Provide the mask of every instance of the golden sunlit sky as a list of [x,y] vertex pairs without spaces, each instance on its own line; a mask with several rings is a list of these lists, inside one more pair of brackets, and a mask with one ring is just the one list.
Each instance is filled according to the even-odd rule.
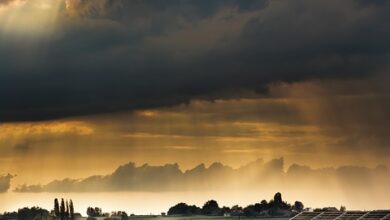
[[390,119],[389,61],[390,55],[390,3],[380,0],[305,0],[289,1],[255,0],[169,1],[131,0],[0,0],[0,212],[15,210],[20,207],[38,205],[51,209],[53,197],[74,198],[77,211],[84,213],[86,207],[93,202],[107,210],[120,209],[135,213],[157,213],[180,201],[199,204],[212,197],[227,205],[245,204],[271,198],[276,191],[281,191],[290,202],[298,198],[310,207],[346,205],[352,209],[377,209],[390,207],[388,183],[390,179],[390,139],[388,134]]

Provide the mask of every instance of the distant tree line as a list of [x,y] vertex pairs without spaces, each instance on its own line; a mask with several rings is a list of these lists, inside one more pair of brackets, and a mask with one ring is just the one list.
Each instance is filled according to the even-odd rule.
[[87,214],[89,218],[97,217],[101,217],[103,216],[102,209],[98,207],[92,208],[94,207],[88,207],[87,210]]
[[[28,208],[27,207],[20,209],[16,212],[5,212],[1,215],[0,213],[0,220],[16,220],[14,219],[21,220],[75,220],[74,206],[72,200],[67,200],[61,199],[61,203],[56,197],[54,200],[54,209],[49,212],[48,210],[37,207]],[[98,207],[92,208],[94,207],[88,207],[87,210],[88,219],[91,220],[95,219],[95,217],[105,217],[104,220],[128,220],[128,216],[126,212],[122,211],[116,211],[111,213],[111,215],[107,213],[102,213],[102,209]],[[78,212],[76,216],[81,216]]]
[[110,213],[112,214],[107,213],[103,213],[101,208],[97,207],[93,208],[94,207],[88,207],[87,210],[88,220],[93,220],[97,218],[95,217],[105,217],[104,220],[128,220],[128,214],[124,211],[114,211]]
[[228,207],[219,207],[218,203],[214,200],[210,200],[205,203],[201,208],[194,205],[188,205],[185,203],[179,203],[168,210],[168,215],[197,215],[220,216],[224,215],[239,216],[291,216],[295,213],[301,212],[304,208],[303,202],[297,201],[292,205],[282,200],[282,196],[281,193],[276,193],[273,200],[267,201],[263,199],[260,203],[256,203],[243,208],[237,205],[230,208]]
[[[188,205],[185,203],[180,203],[170,208],[167,214],[170,215],[195,215],[218,216],[228,215],[231,216],[264,217],[290,217],[304,210],[303,202],[297,201],[292,205],[282,200],[282,196],[280,193],[276,193],[271,201],[262,200],[261,202],[249,205],[243,208],[237,205],[230,207],[220,207],[216,200],[208,200],[201,208],[194,205]],[[17,212],[5,212],[0,216],[0,220],[75,220],[74,206],[72,200],[66,201],[62,198],[60,204],[57,198],[54,201],[54,209],[50,213],[48,210],[37,207],[19,209]],[[105,217],[104,220],[129,220],[129,217],[127,213],[123,211],[119,211],[108,213],[103,213],[101,208],[97,207],[88,207],[87,210],[88,220],[93,220],[97,217]],[[315,209],[313,211],[336,211],[338,208],[330,207],[325,208]],[[339,210],[342,211],[346,211],[345,206],[341,206]],[[78,212],[76,216],[81,216]]]
[[51,218],[50,214],[48,210],[37,207],[28,208],[26,207],[24,208],[18,209],[18,211],[16,212],[6,212],[2,215],[0,215],[0,219],[3,220],[15,219],[22,220],[34,220],[38,219],[43,220],[48,220]]
[[117,212],[112,212],[110,216],[110,217],[104,219],[107,220],[128,220],[129,218],[127,213],[123,211],[115,211]]

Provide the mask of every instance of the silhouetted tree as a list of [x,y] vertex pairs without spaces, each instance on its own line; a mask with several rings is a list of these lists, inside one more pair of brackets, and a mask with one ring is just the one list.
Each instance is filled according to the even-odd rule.
[[238,206],[239,205],[234,205],[233,207],[232,205],[231,211],[231,215],[234,216],[239,216],[243,214],[243,210],[242,207]]
[[[285,210],[291,210],[291,205],[285,202],[283,202],[281,192],[280,194],[279,192],[274,195],[274,200],[271,200],[268,204],[269,209],[273,209],[273,211],[280,212],[278,211]],[[280,209],[282,210],[277,210]]]
[[129,218],[128,219],[128,214],[126,212],[122,211],[118,211],[116,212],[112,212],[111,215],[111,219],[114,220],[128,220]]
[[208,201],[203,205],[202,210],[202,214],[207,215],[219,215],[221,214],[220,209],[218,203],[214,200],[210,200]]
[[231,209],[229,207],[223,206],[221,209],[221,214],[223,215],[227,214],[231,214]]
[[340,208],[340,211],[345,212],[346,211],[346,207],[342,205]]
[[274,206],[278,207],[282,207],[283,203],[282,196],[280,192],[279,192],[275,194],[274,197]]
[[71,220],[74,220],[74,208],[72,200],[70,200],[69,207],[69,216]]
[[49,215],[49,211],[46,210],[38,207],[34,207],[30,208],[27,208],[19,209],[17,215],[17,219],[20,220],[26,220],[43,219],[41,218],[46,217]]
[[98,216],[102,216],[102,209],[98,207],[95,207],[95,215]]
[[69,211],[69,204],[67,200],[66,199],[65,213],[65,218],[68,219],[70,218]]
[[57,218],[60,217],[60,213],[58,200],[59,199],[55,198],[54,203],[54,211],[55,215]]
[[276,193],[273,199],[268,202],[266,200],[262,200],[260,203],[256,203],[252,205],[249,205],[243,209],[243,208],[237,205],[230,208],[228,207],[219,208],[218,203],[214,200],[210,200],[205,203],[201,209],[195,206],[190,206],[184,203],[179,203],[168,210],[168,215],[191,215],[195,214],[212,215],[222,215],[228,213],[232,216],[239,216],[243,215],[251,217],[254,216],[266,216],[289,218],[294,214],[292,210],[302,211],[304,207],[303,203],[297,200],[292,207],[289,203],[283,201],[281,193]]
[[16,212],[4,212],[3,215],[0,215],[1,216],[0,219],[3,220],[8,220],[17,219],[18,217],[18,213]]
[[302,212],[304,208],[304,207],[303,203],[299,201],[295,201],[293,208],[295,211]]
[[66,202],[66,209],[65,214],[67,219],[71,219],[70,218],[69,203],[67,199]]
[[60,212],[61,220],[65,220],[65,203],[63,198],[61,199]]
[[255,207],[254,205],[250,205],[246,207],[245,207],[243,211],[243,214],[248,217],[252,217],[258,215],[258,212],[256,212]]
[[179,203],[169,209],[168,211],[168,215],[196,215],[201,214],[201,209],[198,207],[194,205],[190,206],[185,203]]
[[88,217],[94,217],[94,209],[92,207],[88,207],[87,209],[87,213]]
[[267,201],[266,200],[262,200],[260,203],[260,207],[261,211],[264,211],[268,209],[269,207],[269,205]]
[[254,208],[257,213],[260,213],[264,211],[268,210],[269,206],[268,208],[268,204],[266,200],[262,200],[261,203],[256,203],[254,204]]
[[93,208],[94,207],[88,207],[87,210],[87,214],[89,218],[97,217],[102,216],[102,212],[101,208],[97,207]]

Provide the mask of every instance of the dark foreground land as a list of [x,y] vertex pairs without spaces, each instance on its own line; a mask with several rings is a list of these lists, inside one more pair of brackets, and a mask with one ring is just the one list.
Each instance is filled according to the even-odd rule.
[[260,219],[279,220],[286,220],[290,218],[281,218],[261,217],[255,217],[235,216],[204,216],[200,215],[198,216],[132,216],[128,218],[131,220],[249,220]]
[[390,210],[356,211],[348,211],[343,205],[339,209],[332,207],[312,209],[308,208],[304,209],[303,203],[297,201],[292,205],[282,200],[281,193],[276,193],[273,199],[268,202],[263,200],[259,203],[252,204],[245,207],[241,207],[237,205],[230,207],[220,207],[215,200],[209,200],[201,207],[184,203],[179,203],[171,207],[167,213],[161,213],[161,215],[140,215],[128,214],[123,211],[114,211],[110,213],[103,213],[101,208],[97,207],[88,207],[86,212],[87,216],[83,216],[79,213],[75,213],[72,200],[54,199],[54,209],[50,211],[38,207],[24,208],[20,209],[16,212],[6,212],[0,215],[0,220],[256,220],[254,219],[263,220],[390,220]]

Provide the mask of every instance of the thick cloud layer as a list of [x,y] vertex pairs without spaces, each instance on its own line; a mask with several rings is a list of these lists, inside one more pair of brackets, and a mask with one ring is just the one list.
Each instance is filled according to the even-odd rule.
[[[229,97],[244,90],[264,91],[267,84],[279,81],[295,81],[317,78],[334,78],[359,77],[385,71],[389,60],[390,38],[390,5],[384,1],[349,0],[345,1],[328,0],[270,1],[257,0],[245,1],[193,1],[171,0],[157,3],[151,0],[104,0],[100,1],[84,0],[66,0],[60,8],[52,32],[43,34],[20,34],[12,31],[12,22],[0,24],[8,28],[1,31],[0,52],[0,95],[0,121],[41,120],[99,113],[121,111],[173,105],[195,99],[213,99],[217,97]],[[17,7],[27,7],[33,0]],[[2,13],[11,13],[13,9]]]
[[[83,179],[72,179],[56,180],[46,185],[24,185],[16,189],[17,192],[73,192],[120,191],[175,191],[221,189],[222,186],[231,187],[239,183],[235,180],[238,174],[246,179],[248,175],[256,173],[258,175],[254,179],[269,177],[270,182],[274,177],[279,177],[283,168],[283,159],[277,159],[264,164],[262,160],[259,160],[237,169],[232,168],[219,163],[214,163],[208,167],[202,164],[184,172],[180,170],[178,164],[168,164],[161,166],[153,166],[146,164],[138,166],[131,162],[117,168],[112,174],[105,176],[93,176]],[[232,185],[225,184],[227,180],[231,181]],[[242,182],[243,178],[237,178]]]
[[17,188],[15,192],[105,192],[120,191],[165,192],[174,191],[217,190],[242,189],[246,190],[251,189],[260,190],[264,188],[278,190],[298,190],[314,192],[321,192],[325,187],[330,191],[341,191],[347,194],[351,194],[358,191],[362,192],[379,191],[384,195],[389,192],[387,188],[387,184],[390,180],[390,173],[387,167],[380,165],[373,169],[365,167],[351,166],[343,166],[336,168],[313,169],[309,167],[295,164],[290,166],[286,173],[284,170],[284,162],[282,157],[265,163],[261,160],[258,160],[236,169],[224,165],[220,163],[214,163],[208,167],[202,164],[184,172],[180,170],[178,164],[167,164],[163,166],[153,166],[146,164],[141,166],[137,166],[133,163],[129,163],[119,167],[112,174],[105,176],[93,176],[83,179],[72,179],[56,180],[45,185],[24,185]]
[[4,193],[7,192],[10,187],[10,183],[13,176],[9,174],[7,175],[0,175],[0,193]]

